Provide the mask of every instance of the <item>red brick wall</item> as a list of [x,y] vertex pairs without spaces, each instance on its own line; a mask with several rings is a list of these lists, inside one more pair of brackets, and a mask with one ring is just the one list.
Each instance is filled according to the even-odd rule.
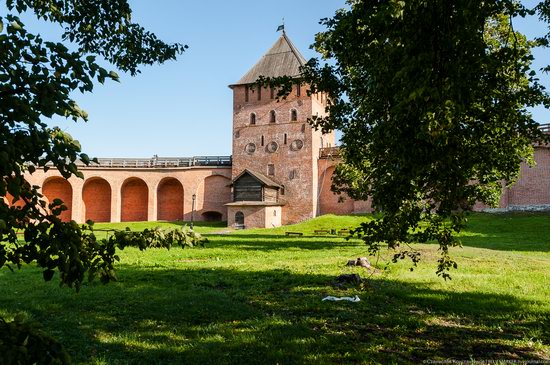
[[344,194],[342,197],[345,199],[341,202],[339,202],[340,196],[331,191],[332,180],[332,176],[336,167],[332,166],[326,169],[322,174],[319,182],[320,192],[319,200],[320,210],[320,214],[349,214],[354,212],[354,201]]
[[129,178],[123,183],[121,190],[121,222],[132,221],[147,221],[148,205],[148,188],[146,184],[143,180],[136,178]]
[[64,221],[70,221],[72,216],[72,205],[73,193],[72,188],[70,184],[66,179],[59,177],[54,177],[45,181],[42,187],[42,194],[48,199],[48,204],[52,203],[54,199],[61,199],[65,205],[68,209],[62,212],[60,218]]
[[[550,147],[537,146],[534,150],[534,158],[536,162],[536,166],[530,167],[524,163],[521,164],[520,172],[518,181],[510,188],[503,188],[501,197],[498,208],[502,210],[528,210],[539,209],[548,210],[550,206]],[[475,211],[481,211],[491,207],[478,202],[473,208]]]
[[526,164],[522,164],[520,172],[520,178],[511,188],[508,193],[508,205],[539,205],[550,204],[550,149],[546,147],[535,147],[535,155],[536,166],[530,167]]
[[242,212],[244,215],[244,222],[245,228],[265,228],[265,207],[261,206],[228,206],[228,227],[235,227],[235,214],[238,212]]
[[221,175],[212,175],[205,178],[203,182],[198,186],[197,193],[196,217],[201,217],[207,221],[212,215],[211,212],[217,212],[222,215],[221,220],[227,220],[227,209],[226,204],[232,201],[231,196],[231,179]]
[[110,222],[111,218],[111,187],[107,181],[101,178],[91,178],[85,182],[83,189],[82,197],[84,205],[85,220],[92,220],[95,222]]
[[158,220],[175,221],[179,221],[183,220],[183,210],[184,192],[182,184],[177,180],[173,178],[166,178],[160,182],[157,191],[157,210]]

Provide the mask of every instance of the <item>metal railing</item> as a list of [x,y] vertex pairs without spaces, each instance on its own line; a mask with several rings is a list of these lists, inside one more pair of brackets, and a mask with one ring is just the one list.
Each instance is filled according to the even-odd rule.
[[539,128],[543,133],[550,134],[550,123],[546,123],[548,124],[541,124],[540,123]]
[[[183,167],[206,166],[232,166],[232,156],[205,156],[183,157],[158,157],[154,157],[149,159],[145,158],[137,158],[133,159],[123,158],[98,158],[98,164],[93,162],[87,167],[96,168],[172,168]],[[80,161],[79,166],[85,166],[85,164]]]

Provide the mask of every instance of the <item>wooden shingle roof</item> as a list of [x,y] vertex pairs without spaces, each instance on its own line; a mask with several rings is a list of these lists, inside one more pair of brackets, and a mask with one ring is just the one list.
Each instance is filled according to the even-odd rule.
[[272,47],[262,57],[241,79],[231,86],[248,84],[252,84],[256,82],[259,76],[270,77],[277,77],[284,76],[297,77],[301,74],[299,68],[307,63],[305,59],[287,36],[284,31]]
[[251,176],[260,182],[261,185],[273,188],[281,189],[283,187],[266,176],[260,173],[252,171],[248,169],[246,169],[234,179],[232,185],[240,178],[244,175],[247,174]]

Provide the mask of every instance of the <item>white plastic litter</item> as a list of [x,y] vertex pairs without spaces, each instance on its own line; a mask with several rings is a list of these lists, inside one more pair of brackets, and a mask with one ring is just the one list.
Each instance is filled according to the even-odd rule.
[[357,295],[354,297],[342,297],[326,296],[326,297],[321,300],[323,301],[342,301],[359,302],[360,300],[360,299]]

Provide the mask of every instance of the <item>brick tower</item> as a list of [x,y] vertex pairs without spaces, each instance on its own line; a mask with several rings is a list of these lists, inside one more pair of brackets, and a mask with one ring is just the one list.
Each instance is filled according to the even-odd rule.
[[[320,148],[334,145],[334,134],[324,134],[311,128],[306,120],[313,115],[324,116],[326,102],[325,95],[320,94],[308,95],[308,86],[296,84],[286,100],[276,100],[276,91],[269,88],[260,88],[253,86],[259,76],[271,77],[286,76],[297,77],[300,73],[299,68],[306,63],[304,58],[283,31],[282,35],[260,60],[236,83],[229,86],[233,91],[233,163],[232,170],[234,194],[232,203],[228,205],[228,224],[234,225],[234,213],[244,213],[245,219],[244,225],[248,227],[295,223],[317,215],[319,190],[318,163]],[[239,193],[246,189],[277,189],[275,201],[261,198],[249,198]],[[282,217],[274,220],[269,218],[272,214],[276,217],[277,211],[281,211]],[[255,220],[250,219],[246,224],[247,215],[257,215]],[[242,184],[252,184],[257,181],[257,187]],[[241,178],[246,169],[247,177]]]

